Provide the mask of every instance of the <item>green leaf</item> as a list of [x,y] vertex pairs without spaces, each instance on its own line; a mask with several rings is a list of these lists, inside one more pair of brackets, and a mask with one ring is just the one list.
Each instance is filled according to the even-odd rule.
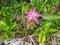
[[60,4],[60,0],[56,0],[55,6],[56,4],[57,8]]
[[4,29],[2,28],[6,27],[6,23],[4,21],[0,21],[0,29]]
[[43,18],[47,20],[56,20],[60,19],[60,16],[56,15],[52,15],[50,14],[44,13],[42,17]]
[[46,22],[44,26],[45,30],[48,30],[52,24],[51,22]]
[[39,35],[39,40],[38,38],[39,43],[44,43],[42,42],[46,41],[46,37],[42,31]]
[[51,28],[50,27],[49,32],[52,33],[57,32],[57,29]]
[[14,22],[10,24],[10,29],[12,29],[17,26],[16,22]]
[[43,29],[43,27],[40,27],[40,26],[36,28],[36,31],[39,31]]
[[42,21],[41,27],[42,26],[44,31],[45,29],[46,31],[51,27],[52,23],[53,22],[47,21]]
[[6,26],[6,23],[4,21],[0,21],[0,26]]

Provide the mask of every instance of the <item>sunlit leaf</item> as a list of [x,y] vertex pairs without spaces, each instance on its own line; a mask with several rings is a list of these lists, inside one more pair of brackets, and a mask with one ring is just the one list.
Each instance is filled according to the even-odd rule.
[[46,20],[56,20],[60,19],[60,16],[56,15],[53,15],[44,13],[42,17],[43,18]]

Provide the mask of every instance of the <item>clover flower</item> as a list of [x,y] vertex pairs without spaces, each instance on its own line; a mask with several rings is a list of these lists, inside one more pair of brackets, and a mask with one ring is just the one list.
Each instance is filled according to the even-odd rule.
[[36,23],[37,24],[39,24],[38,18],[42,15],[38,12],[36,12],[36,8],[32,9],[34,8],[30,8],[29,12],[25,12],[25,14],[26,22],[31,23],[32,21]]

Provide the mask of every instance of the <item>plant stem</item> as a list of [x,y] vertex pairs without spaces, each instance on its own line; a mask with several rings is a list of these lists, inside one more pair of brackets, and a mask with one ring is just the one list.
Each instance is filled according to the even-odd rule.
[[45,1],[42,6],[41,5],[40,12],[41,12],[45,4],[46,4],[47,0],[45,0]]

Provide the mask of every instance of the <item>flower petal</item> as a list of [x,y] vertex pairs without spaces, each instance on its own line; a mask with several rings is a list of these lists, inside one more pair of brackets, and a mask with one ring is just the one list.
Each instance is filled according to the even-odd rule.
[[36,12],[36,6],[33,10],[33,8],[30,8],[29,12],[25,12],[26,16],[25,15],[26,21],[27,22],[31,22],[32,21],[38,24],[39,24],[38,18],[42,15],[40,13]]
[[37,18],[35,17],[34,16],[33,21],[38,24],[39,24],[39,22]]
[[42,15],[40,13],[36,12],[35,11],[35,15],[36,17],[40,17]]
[[25,12],[25,15],[28,15],[28,12]]
[[33,10],[33,8],[30,8],[29,12],[32,12]]
[[36,10],[36,6],[33,10],[33,14]]
[[29,20],[27,17],[26,22],[30,22],[30,18]]

